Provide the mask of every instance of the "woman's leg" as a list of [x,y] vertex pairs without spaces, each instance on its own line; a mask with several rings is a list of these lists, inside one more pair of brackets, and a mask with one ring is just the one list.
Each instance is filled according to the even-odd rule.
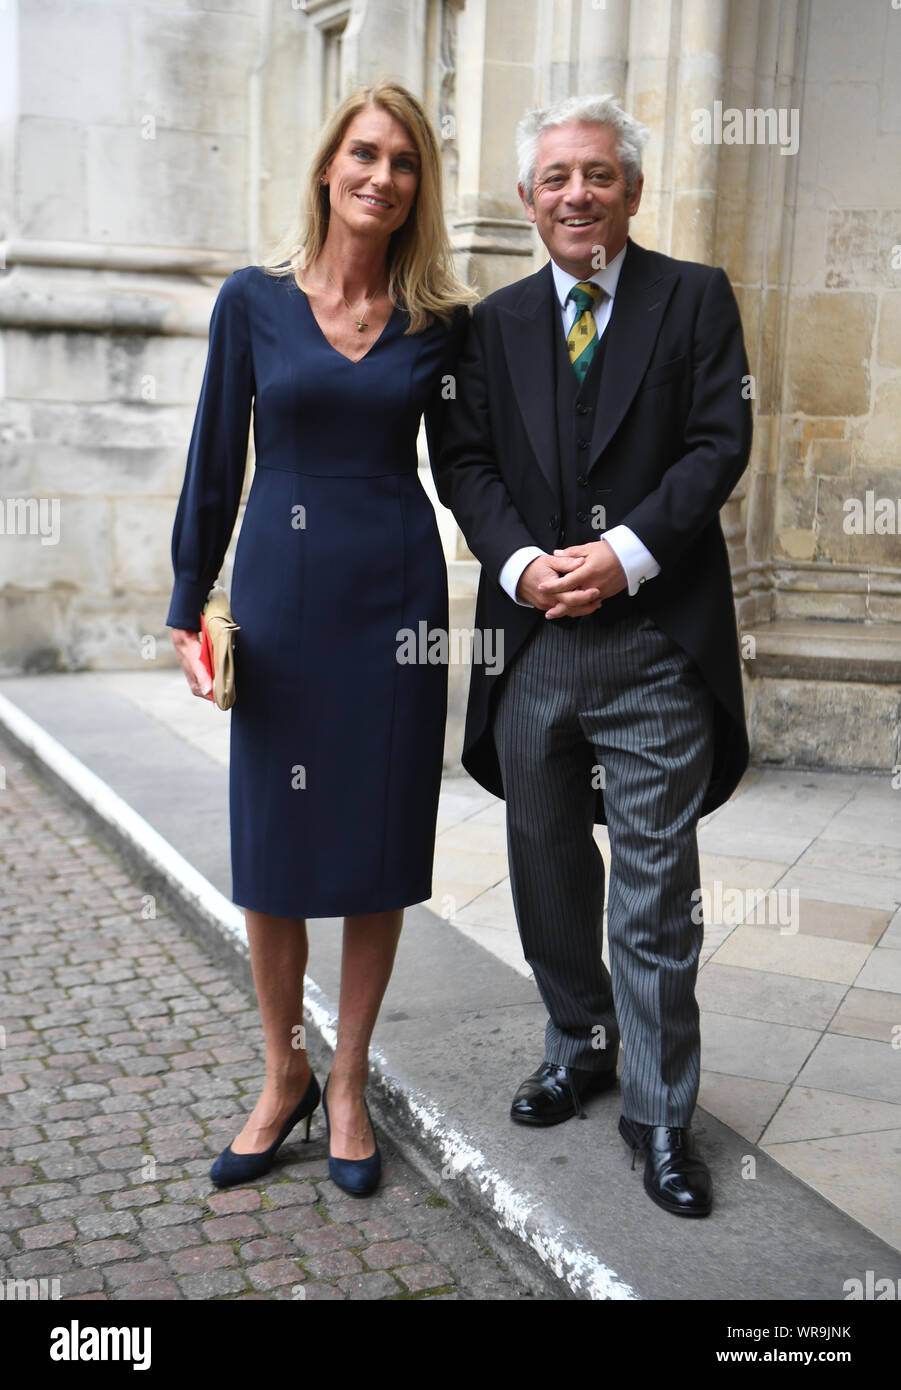
[[273,1143],[285,1121],[301,1100],[309,1082],[311,1073],[305,1048],[292,1045],[303,1040],[303,983],[308,954],[308,943],[305,919],[279,917],[245,909],[245,914],[253,975],[260,1007],[266,1052],[266,1079],[262,1093],[246,1124],[230,1147],[234,1153],[260,1152]]
[[403,908],[392,911],[345,917],[344,928],[337,1046],[330,1074],[327,1097],[330,1131],[330,1152],[335,1158],[362,1159],[373,1153],[375,1141],[363,1103],[363,1093],[368,1077],[368,1048],[379,1010],[392,970],[403,919]]

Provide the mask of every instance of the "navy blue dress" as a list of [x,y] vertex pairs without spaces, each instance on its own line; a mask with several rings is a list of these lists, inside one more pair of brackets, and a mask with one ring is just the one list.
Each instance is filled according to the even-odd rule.
[[200,611],[219,571],[238,514],[252,404],[256,466],[235,552],[230,598],[236,623],[236,702],[231,711],[230,818],[233,902],[274,915],[320,917],[390,910],[429,898],[447,702],[447,666],[398,660],[406,629],[419,635],[448,626],[446,566],[433,508],[418,479],[416,439],[423,411],[433,460],[467,312],[459,308],[450,327],[439,323],[407,336],[408,315],[397,307],[368,354],[354,364],[329,344],[293,277],[276,278],[251,265],[231,274],[222,284],[211,317],[208,355],[171,542],[175,581],[167,625],[198,631]]

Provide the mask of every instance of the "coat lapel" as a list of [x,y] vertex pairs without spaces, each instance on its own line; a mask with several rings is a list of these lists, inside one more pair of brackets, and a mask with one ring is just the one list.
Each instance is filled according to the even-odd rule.
[[645,375],[668,301],[677,282],[677,273],[659,269],[654,258],[628,238],[628,247],[617,286],[611,316],[606,330],[607,344],[589,457],[589,469],[594,467],[622,421]]
[[513,307],[499,309],[500,329],[513,392],[538,463],[554,497],[558,495],[559,464],[554,387],[554,313],[558,308],[549,261],[541,270],[524,281],[522,294]]
[[[589,457],[589,468],[595,467],[623,419],[645,375],[668,301],[678,280],[678,272],[661,268],[653,256],[630,239],[606,332],[608,340]],[[523,281],[522,294],[512,307],[499,309],[500,328],[512,389],[540,468],[554,497],[559,495],[559,468],[556,418],[554,350],[558,305],[549,261],[540,271]]]

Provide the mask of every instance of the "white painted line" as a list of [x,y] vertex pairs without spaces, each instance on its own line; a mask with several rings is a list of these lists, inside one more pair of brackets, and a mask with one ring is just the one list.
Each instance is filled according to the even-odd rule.
[[[401,1086],[392,1076],[386,1058],[375,1048],[369,1054],[380,1072],[384,1089],[408,1109],[420,1129],[437,1145],[445,1180],[464,1174],[502,1226],[532,1248],[557,1277],[564,1280],[574,1292],[586,1294],[592,1300],[637,1300],[641,1296],[612,1270],[582,1246],[569,1244],[563,1232],[556,1235],[542,1229],[533,1215],[540,1201],[514,1189],[463,1133],[446,1125],[443,1115],[425,1098]],[[229,943],[245,957],[248,953],[243,914],[136,811],[74,755],[5,696],[0,693],[0,723],[136,848],[167,880],[229,938]],[[337,1019],[324,994],[310,977],[305,975],[305,1007],[323,1039],[333,1050],[337,1041]]]
[[[419,1130],[438,1148],[442,1179],[447,1180],[466,1174],[466,1181],[480,1193],[482,1200],[502,1226],[535,1251],[546,1265],[575,1292],[594,1300],[640,1300],[641,1295],[583,1246],[569,1242],[562,1230],[556,1235],[540,1226],[540,1218],[532,1215],[540,1206],[539,1200],[515,1189],[487,1160],[463,1133],[447,1125],[443,1116],[426,1097],[394,1079],[385,1056],[371,1046],[370,1058],[380,1074],[383,1088],[410,1113]],[[308,976],[305,980],[305,1007],[323,1038],[333,1049],[337,1040],[337,1019],[325,996]]]
[[398,1087],[394,1091],[410,1109],[422,1131],[430,1134],[445,1161],[441,1174],[446,1180],[466,1172],[468,1183],[478,1191],[501,1225],[534,1250],[557,1277],[565,1281],[574,1292],[584,1294],[593,1300],[639,1300],[641,1295],[586,1248],[568,1241],[565,1231],[554,1234],[541,1226],[539,1199],[516,1189],[486,1159],[461,1132],[447,1126],[442,1115],[431,1104]]
[[73,754],[4,695],[0,694],[0,722],[45,765],[58,776],[105,821],[140,851],[144,858],[198,910],[229,938],[229,942],[245,957],[248,953],[243,912],[219,891],[137,812]]

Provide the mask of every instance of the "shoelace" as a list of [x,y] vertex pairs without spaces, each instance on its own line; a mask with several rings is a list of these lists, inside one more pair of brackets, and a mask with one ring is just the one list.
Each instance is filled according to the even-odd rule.
[[[672,1150],[685,1149],[687,1145],[684,1135],[684,1129],[677,1127],[666,1127],[667,1135],[679,1134],[680,1137],[677,1143],[668,1138],[668,1147]],[[632,1159],[631,1170],[634,1171],[636,1157],[638,1150],[638,1145],[632,1143]],[[650,1126],[639,1126],[642,1132],[643,1139],[652,1127]]]
[[570,1088],[574,1103],[577,1117],[581,1119],[587,1119],[588,1117],[583,1107],[573,1078],[571,1074],[564,1065],[558,1064],[554,1064],[554,1068],[557,1073],[564,1072],[564,1079]]

